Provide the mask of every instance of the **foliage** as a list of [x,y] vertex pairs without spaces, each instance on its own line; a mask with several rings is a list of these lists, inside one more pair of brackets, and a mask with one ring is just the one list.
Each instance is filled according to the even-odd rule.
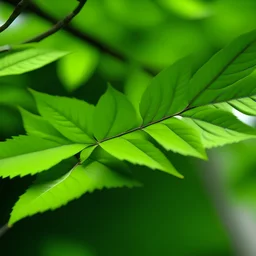
[[[20,109],[27,135],[16,137],[5,142],[0,142],[0,177],[11,177],[38,174],[35,182],[20,198],[14,207],[9,222],[9,226],[27,216],[59,207],[87,192],[97,189],[126,186],[131,187],[141,184],[132,177],[123,160],[166,172],[182,178],[178,172],[165,155],[165,150],[170,150],[186,156],[191,156],[206,159],[205,149],[256,137],[256,130],[240,121],[236,118],[227,106],[231,106],[243,112],[255,115],[256,71],[256,63],[255,59],[256,49],[256,30],[241,36],[215,55],[195,72],[191,59],[187,57],[180,60],[158,74],[146,89],[138,103],[132,104],[126,96],[109,85],[107,90],[95,106],[82,100],[57,96],[53,96],[30,90],[36,101],[39,115],[35,115],[24,110]],[[17,53],[15,49],[1,55],[0,64],[3,68],[2,75],[23,73],[47,64],[64,55],[56,51],[47,51],[46,58],[40,58],[37,51],[34,55],[34,50],[23,46]],[[136,111],[138,104],[140,117]],[[40,49],[39,53],[46,51]],[[80,157],[76,154],[81,152]]]

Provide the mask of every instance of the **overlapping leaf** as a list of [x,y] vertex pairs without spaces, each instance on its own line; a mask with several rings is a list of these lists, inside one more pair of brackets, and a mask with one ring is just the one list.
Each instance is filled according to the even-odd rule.
[[139,125],[138,122],[136,112],[134,108],[128,99],[122,94],[114,89],[109,85],[107,91],[100,99],[97,105],[95,111],[94,120],[94,135],[99,141],[105,138],[114,136],[122,132],[126,131]]
[[181,115],[185,117],[183,120],[194,127],[199,130],[202,135],[202,140],[205,147],[208,148],[219,146],[226,144],[238,142],[243,140],[252,138],[256,138],[256,130],[240,121],[231,113],[219,109],[210,108],[206,107],[202,107],[202,108],[190,110]]
[[146,166],[153,169],[157,169],[174,175],[181,178],[183,176],[179,174],[168,160],[164,154],[152,144],[148,140],[134,139],[128,139],[123,137],[121,138],[115,138],[104,142],[99,145],[110,154],[120,160],[126,160],[132,163]]
[[44,49],[38,48],[34,46],[28,45],[24,45],[15,47],[7,52],[1,53],[0,56],[0,76],[15,75],[21,74],[27,72],[40,68],[68,54],[67,52],[56,50]]
[[30,174],[32,175],[41,172],[50,168],[55,165],[61,161],[70,157],[81,151],[86,146],[83,144],[71,144],[63,145],[49,140],[45,140],[41,138],[33,136],[18,136],[20,137],[15,137],[4,142],[0,142],[0,177],[7,177],[24,176]]
[[96,107],[90,105],[84,101],[55,96],[51,96],[33,91],[41,118],[21,110],[27,133],[31,136],[23,136],[0,143],[0,177],[13,177],[19,175],[34,174],[50,168],[64,159],[81,152],[77,165],[69,172],[54,178],[47,172],[40,176],[38,181],[22,196],[13,211],[10,224],[24,217],[50,209],[54,209],[81,195],[86,192],[103,187],[128,186],[135,185],[134,180],[123,178],[124,173],[113,172],[110,164],[122,170],[120,164],[122,160],[160,170],[181,177],[162,151],[149,141],[148,133],[153,139],[167,150],[171,150],[180,154],[193,156],[206,159],[205,149],[256,137],[256,130],[238,120],[232,113],[232,107],[242,112],[255,116],[256,74],[256,30],[240,37],[212,58],[191,77],[192,69],[188,58],[182,59],[156,76],[144,92],[140,102],[140,118],[129,100],[121,93],[109,86],[107,91],[100,99]]
[[59,132],[72,141],[79,143],[93,143],[94,141],[92,129],[92,121],[94,110],[94,106],[89,104],[84,101],[76,99],[72,99],[64,97],[52,96],[38,92],[32,91],[32,93],[35,97],[38,109],[41,115],[52,124]]
[[147,133],[151,136],[161,145],[167,150],[171,150],[179,153],[185,155],[189,155],[205,159],[206,155],[204,148],[201,141],[200,133],[189,125],[188,125],[183,121],[175,118],[171,118],[171,119],[163,121],[160,123],[149,126],[144,129]]
[[164,117],[177,113],[185,108],[188,104],[186,95],[187,85],[189,80],[191,76],[191,72],[189,62],[189,58],[184,58],[161,72],[153,79],[151,84],[147,88],[142,97],[140,105],[140,112],[143,119],[143,124],[147,124],[153,121],[159,120]]
[[256,116],[256,96],[251,96],[253,97],[244,98],[236,100],[234,100],[227,103],[230,105],[237,110],[247,115]]
[[[93,190],[105,188],[130,187],[138,186],[141,184],[125,173],[115,171],[98,161],[93,161],[82,165],[78,165],[72,168],[69,172],[58,178],[52,178],[55,170],[50,170],[53,174],[44,173],[38,176],[36,181],[19,199],[14,207],[8,224],[12,225],[19,220],[25,217],[29,216],[49,210],[53,210],[68,203],[70,201],[78,198],[87,192],[92,192]],[[63,162],[60,166],[56,166],[54,169],[63,168],[65,169],[71,165]]]
[[70,142],[57,130],[46,120],[43,117],[35,115],[23,109],[20,109],[23,121],[23,124],[27,134],[32,136],[36,136],[45,139],[51,140],[57,142],[61,144],[69,144]]
[[254,72],[256,64],[256,29],[239,37],[226,47],[220,51],[198,70],[189,83],[189,90],[188,99],[190,103],[190,106],[198,106],[208,104],[221,102],[244,97],[248,97],[256,94],[255,82],[256,80],[256,72]]

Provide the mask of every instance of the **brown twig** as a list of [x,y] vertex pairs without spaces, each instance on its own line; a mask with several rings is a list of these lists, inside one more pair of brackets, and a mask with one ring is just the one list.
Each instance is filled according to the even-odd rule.
[[31,39],[25,41],[22,43],[26,43],[39,42],[44,39],[52,35],[57,32],[64,27],[69,24],[74,17],[79,14],[79,13],[82,9],[87,1],[88,0],[80,0],[79,3],[75,9],[68,15],[63,19],[57,22],[52,28],[45,32]]
[[7,29],[21,13],[27,6],[29,4],[30,0],[21,0],[17,5],[12,13],[5,23],[1,26],[0,27],[0,33]]
[[[74,36],[82,41],[88,43],[99,50],[100,51],[113,57],[122,62],[127,62],[131,60],[132,60],[132,58],[126,54],[95,38],[89,34],[74,27],[69,25],[63,26],[63,30]],[[26,10],[49,22],[55,25],[58,21],[55,17],[47,12],[46,12],[40,8],[34,3],[33,2],[28,5],[28,6]],[[154,75],[159,71],[149,67],[144,64],[140,63],[141,68],[148,73],[152,75]],[[7,2],[11,4],[15,4],[17,0],[4,0]]]

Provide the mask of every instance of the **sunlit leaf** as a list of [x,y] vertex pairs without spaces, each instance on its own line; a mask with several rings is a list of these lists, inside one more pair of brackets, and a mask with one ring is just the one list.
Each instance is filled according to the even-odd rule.
[[151,136],[161,145],[167,150],[171,150],[178,153],[185,155],[189,155],[205,159],[206,158],[206,154],[203,147],[201,140],[200,133],[196,130],[191,127],[181,120],[175,118],[171,118],[171,119],[164,121],[160,123],[151,125],[144,129],[147,133]]
[[58,143],[52,141],[46,140],[33,136],[18,136],[20,137],[15,137],[4,142],[0,142],[0,177],[8,177],[12,178],[16,176],[24,176],[30,174],[32,175],[41,172],[50,168],[55,165],[61,161],[70,157],[81,151],[81,150],[85,148],[85,144],[72,144],[62,145]]
[[20,46],[13,49],[7,52],[0,53],[0,76],[14,75],[18,75],[24,73],[40,68],[68,54],[67,52],[56,50],[37,48],[32,46],[28,46],[24,45],[25,46]]
[[[61,177],[53,179],[50,172],[43,173],[42,175],[39,175],[36,181],[20,198],[17,202],[14,207],[8,224],[11,225],[23,218],[49,210],[53,210],[61,206],[65,205],[72,200],[77,199],[85,193],[91,192],[97,189],[124,187],[131,187],[141,185],[130,176],[121,172],[111,170],[108,166],[96,161],[88,162],[83,165],[76,165],[69,171]],[[56,166],[55,169],[66,167],[65,165],[61,164],[60,166]],[[54,173],[54,169],[50,171]]]
[[122,94],[114,89],[109,85],[107,91],[100,99],[97,105],[95,110],[94,121],[94,135],[99,141],[105,138],[110,137],[127,130],[136,127],[138,124],[137,116],[134,108],[129,100]]
[[130,162],[134,164],[143,165],[153,169],[157,169],[174,175],[181,178],[183,176],[179,174],[165,156],[161,151],[148,141],[144,140],[136,139],[126,139],[121,137],[119,138],[115,138],[104,142],[99,145],[110,154],[120,160],[125,160]]
[[55,127],[59,132],[72,141],[79,143],[93,143],[94,141],[92,133],[92,121],[94,106],[89,104],[86,102],[81,100],[68,98],[66,97],[52,96],[38,92],[32,91],[32,93],[36,100],[38,109],[41,115]]

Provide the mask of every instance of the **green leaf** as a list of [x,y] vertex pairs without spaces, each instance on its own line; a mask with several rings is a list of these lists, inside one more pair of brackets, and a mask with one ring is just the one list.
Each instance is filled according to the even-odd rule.
[[46,120],[43,117],[35,115],[21,108],[20,107],[20,112],[22,116],[24,128],[25,128],[27,135],[40,137],[41,138],[51,140],[57,142],[61,144],[68,144],[72,143],[68,140],[57,130]]
[[74,91],[82,85],[90,78],[98,64],[98,54],[93,47],[86,47],[83,44],[83,48],[78,51],[71,54],[61,59],[58,63],[58,74],[60,79],[67,90],[68,91]]
[[138,122],[136,112],[130,101],[126,97],[125,95],[119,92],[114,89],[109,85],[107,91],[100,99],[97,105],[95,110],[94,121],[94,135],[98,141],[101,141],[102,139],[111,137],[128,130],[133,128],[140,124]]
[[[256,62],[256,30],[254,30],[249,33],[243,35],[234,40],[230,45],[220,51],[215,55],[204,65],[198,70],[189,83],[189,93],[188,95],[190,106],[198,106],[213,103],[215,103],[251,96],[256,93],[255,83],[256,81],[256,74],[255,70]],[[250,76],[251,72],[255,73]]]
[[151,136],[161,145],[167,150],[171,150],[180,154],[193,156],[205,159],[207,158],[206,154],[201,141],[201,136],[199,132],[187,124],[183,121],[176,118],[172,118],[163,122],[146,127],[144,130]]
[[237,110],[247,115],[256,116],[256,96],[251,96],[253,97],[246,98],[230,101],[229,104],[230,105]]
[[85,143],[87,144],[94,143],[94,140],[92,132],[92,121],[94,109],[94,106],[89,104],[86,102],[81,100],[68,98],[66,97],[53,96],[41,93],[31,90],[32,93],[36,100],[37,106],[40,113],[44,118],[48,121],[63,135],[70,140],[79,143]]
[[90,157],[90,156],[93,152],[97,146],[97,145],[95,146],[89,146],[84,149],[80,154],[80,162],[82,163]]
[[184,177],[175,170],[175,169],[166,157],[161,151],[148,141],[144,140],[136,139],[126,139],[123,137],[119,137],[104,142],[99,145],[110,154],[120,160],[125,160],[130,162],[134,164],[144,165],[150,168],[160,170],[174,175],[180,178]]
[[68,54],[66,52],[57,50],[45,49],[38,48],[28,45],[22,45],[24,46],[19,46],[7,52],[0,54],[0,76],[17,75],[25,73],[33,70],[38,69]]
[[151,122],[159,120],[164,117],[177,113],[184,109],[188,104],[186,94],[187,89],[187,85],[191,76],[191,72],[189,62],[189,58],[185,58],[180,60],[168,68],[159,73],[156,77],[154,77],[151,84],[147,88],[142,97],[140,105],[140,112],[143,119],[143,124],[147,124]]
[[16,176],[24,176],[29,174],[33,175],[48,169],[61,161],[70,157],[74,155],[84,149],[86,145],[82,144],[77,144],[61,145],[57,143],[52,141],[46,140],[33,136],[18,136],[20,137],[15,137],[4,142],[0,142],[0,177],[8,177],[12,178]]
[[252,138],[256,138],[256,129],[246,125],[240,121],[232,114],[228,112],[222,110],[214,109],[206,107],[202,107],[202,108],[190,110],[182,114],[183,117],[187,117],[182,119],[183,120],[195,128],[199,130],[202,136],[203,145],[207,148],[210,148],[224,145],[226,144],[238,142],[243,140]]
[[[91,192],[97,189],[110,188],[125,187],[123,186],[130,187],[128,188],[141,185],[129,175],[119,172],[114,171],[102,163],[96,161],[92,161],[82,165],[78,165],[74,167],[67,173],[61,177],[56,179],[49,179],[47,174],[54,172],[54,169],[49,172],[46,172],[39,175],[36,181],[20,198],[14,207],[8,224],[11,225],[23,218],[49,210],[53,210],[66,204],[72,200],[76,199],[83,195],[84,193]],[[64,168],[61,164],[60,167],[56,166],[55,168]]]

